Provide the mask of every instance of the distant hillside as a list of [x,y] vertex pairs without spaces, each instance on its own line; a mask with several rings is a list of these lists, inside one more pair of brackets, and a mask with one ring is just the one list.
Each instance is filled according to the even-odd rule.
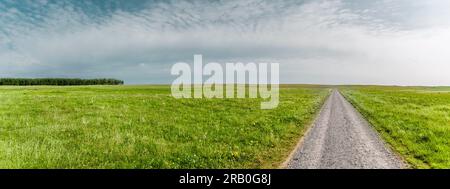
[[0,85],[62,85],[60,86],[67,85],[121,85],[125,83],[121,80],[114,79],[108,78],[86,79],[74,78],[0,78]]

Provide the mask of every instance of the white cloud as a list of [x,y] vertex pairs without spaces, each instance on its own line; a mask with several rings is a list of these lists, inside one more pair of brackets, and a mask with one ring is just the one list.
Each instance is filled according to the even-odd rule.
[[373,4],[355,3],[337,1],[309,1],[302,3],[295,1],[267,1],[249,0],[247,1],[219,1],[206,4],[202,1],[169,3],[165,2],[149,4],[136,11],[116,10],[109,14],[98,12],[89,13],[81,11],[77,5],[68,5],[46,4],[48,13],[43,14],[36,10],[31,18],[19,10],[1,16],[0,23],[4,26],[0,31],[0,64],[1,74],[10,74],[40,76],[118,77],[132,83],[137,82],[171,82],[169,69],[172,64],[179,61],[192,61],[192,54],[201,53],[209,61],[276,61],[281,63],[281,82],[314,83],[356,83],[379,84],[434,85],[450,85],[450,76],[444,72],[449,69],[450,55],[444,51],[450,46],[450,24],[446,24],[448,20],[433,21],[425,16],[436,17],[444,13],[437,2],[426,5],[426,11],[415,15],[411,11],[414,6],[396,1],[379,1]]

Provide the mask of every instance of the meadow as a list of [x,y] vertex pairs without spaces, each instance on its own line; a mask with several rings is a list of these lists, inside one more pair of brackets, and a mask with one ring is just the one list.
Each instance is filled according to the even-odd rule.
[[362,113],[381,135],[384,140],[388,143],[414,168],[450,168],[450,87],[400,87],[378,86],[343,86],[340,90],[348,100]]
[[170,86],[145,85],[141,86],[0,86],[0,168],[276,168],[284,161],[320,108],[329,91],[326,87],[307,85],[297,85],[283,86],[280,91],[280,103],[278,108],[270,110],[260,110],[261,99],[174,99],[170,94]]

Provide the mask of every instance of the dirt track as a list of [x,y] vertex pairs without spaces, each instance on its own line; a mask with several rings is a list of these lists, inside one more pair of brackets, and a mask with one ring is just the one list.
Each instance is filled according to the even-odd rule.
[[327,169],[351,169],[390,168],[404,168],[405,164],[388,148],[369,124],[341,94],[334,89],[315,121],[314,124],[303,140],[303,142],[288,163],[286,168]]

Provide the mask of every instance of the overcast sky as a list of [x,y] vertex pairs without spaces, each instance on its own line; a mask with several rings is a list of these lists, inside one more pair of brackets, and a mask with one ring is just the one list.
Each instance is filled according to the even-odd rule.
[[280,82],[286,83],[427,85],[450,85],[450,0],[377,0],[371,1],[349,0],[266,1],[262,0],[186,1],[101,0],[95,1],[0,0],[0,77],[110,77],[122,79],[127,83],[171,83],[175,77],[170,75],[170,69],[173,64],[180,61],[193,62],[193,54],[203,54],[205,62],[280,62]]

